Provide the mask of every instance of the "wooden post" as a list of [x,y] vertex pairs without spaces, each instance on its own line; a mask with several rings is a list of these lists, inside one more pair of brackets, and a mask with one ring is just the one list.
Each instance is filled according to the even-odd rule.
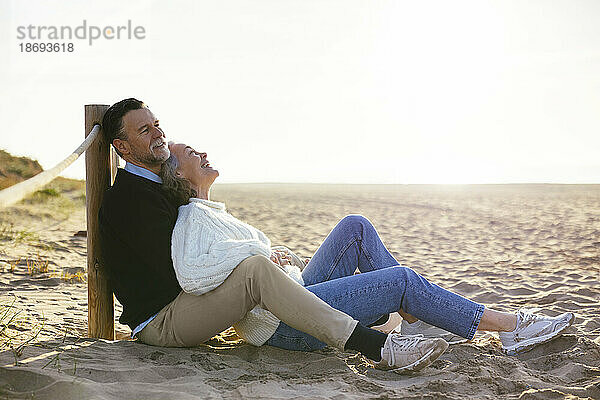
[[[100,256],[98,213],[104,193],[113,181],[117,165],[114,151],[104,138],[101,130],[98,136],[90,146],[85,155],[86,169],[86,204],[87,226],[88,316],[88,333],[89,337],[114,340],[115,336],[114,325],[114,298],[111,287],[109,286],[107,272],[101,263]],[[85,105],[85,135],[87,136],[94,125],[101,123],[103,115],[109,107],[108,105]]]

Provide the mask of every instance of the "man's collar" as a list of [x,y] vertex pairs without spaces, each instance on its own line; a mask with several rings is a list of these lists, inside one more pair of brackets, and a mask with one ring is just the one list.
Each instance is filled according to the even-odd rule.
[[128,162],[126,162],[124,169],[129,172],[136,175],[147,179],[152,181],[156,183],[162,184],[162,179],[158,175],[151,171],[147,169]]

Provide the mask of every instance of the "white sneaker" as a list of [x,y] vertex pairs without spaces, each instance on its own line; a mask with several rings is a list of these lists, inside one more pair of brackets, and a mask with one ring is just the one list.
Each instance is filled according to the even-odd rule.
[[391,370],[398,373],[409,371],[417,371],[429,365],[441,355],[442,355],[449,345],[442,339],[428,339],[421,336],[402,336],[392,332],[388,336],[381,352],[382,360],[375,364],[375,368],[385,370]]
[[549,341],[557,337],[566,329],[571,326],[575,318],[574,314],[570,312],[564,313],[555,317],[550,317],[534,314],[520,309],[517,313],[517,325],[515,330],[511,332],[499,332],[498,334],[502,344],[502,349],[506,354],[513,355],[530,349],[535,346]]
[[440,328],[429,324],[423,321],[419,320],[411,324],[404,319],[399,326],[393,331],[398,331],[403,335],[422,335],[426,338],[442,338],[450,345],[463,343],[467,342],[467,339]]

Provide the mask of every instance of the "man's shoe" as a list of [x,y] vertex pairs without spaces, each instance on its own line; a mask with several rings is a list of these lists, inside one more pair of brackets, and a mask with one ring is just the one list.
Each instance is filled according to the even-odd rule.
[[399,373],[410,371],[416,371],[426,367],[443,354],[449,345],[442,339],[428,339],[421,336],[402,336],[392,332],[388,336],[381,352],[382,360],[374,365],[376,369],[389,370]]
[[442,338],[450,345],[463,343],[467,342],[467,339],[440,328],[429,324],[423,321],[419,320],[411,324],[404,320],[399,324],[401,325],[394,330],[399,332],[403,335],[422,335],[426,338]]
[[499,332],[499,337],[502,343],[502,349],[506,354],[513,355],[526,351],[537,345],[547,342],[557,337],[566,329],[571,326],[575,318],[574,314],[570,312],[564,313],[555,317],[548,317],[527,312],[520,309],[517,313],[517,322],[516,329],[511,332]]

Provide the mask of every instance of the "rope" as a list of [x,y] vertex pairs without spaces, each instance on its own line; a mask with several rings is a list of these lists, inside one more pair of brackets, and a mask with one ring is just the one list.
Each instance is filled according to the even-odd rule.
[[67,167],[73,163],[83,152],[85,152],[97,136],[101,125],[95,124],[89,134],[79,147],[70,155],[51,169],[44,171],[33,177],[0,191],[0,208],[7,207],[19,201],[28,195],[34,192],[54,179]]

